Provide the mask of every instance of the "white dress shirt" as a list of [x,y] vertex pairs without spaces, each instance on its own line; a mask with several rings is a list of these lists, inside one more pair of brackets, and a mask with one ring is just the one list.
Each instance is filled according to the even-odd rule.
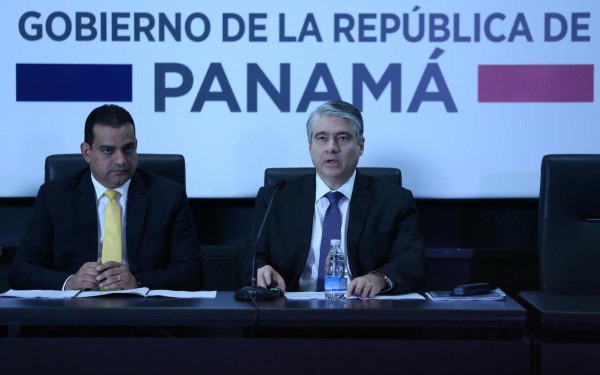
[[[315,206],[313,219],[311,243],[308,257],[299,281],[299,291],[315,291],[316,287],[319,267],[320,251],[323,224],[325,213],[330,203],[325,195],[332,190],[323,181],[316,173],[316,183]],[[342,224],[341,229],[341,249],[346,258],[346,266],[348,277],[348,281],[352,279],[348,264],[346,235],[348,226],[349,206],[356,176],[356,170],[349,180],[338,189],[333,191],[338,191],[344,195],[338,203],[341,213]]]

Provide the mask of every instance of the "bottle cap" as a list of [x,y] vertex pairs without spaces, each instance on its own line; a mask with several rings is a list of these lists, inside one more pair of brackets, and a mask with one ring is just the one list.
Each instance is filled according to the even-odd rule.
[[341,240],[339,239],[331,239],[330,243],[332,247],[333,246],[341,246]]

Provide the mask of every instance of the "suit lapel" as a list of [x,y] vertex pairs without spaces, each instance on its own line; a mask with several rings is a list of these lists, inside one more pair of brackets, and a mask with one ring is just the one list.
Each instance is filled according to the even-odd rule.
[[297,197],[294,202],[293,209],[295,221],[295,225],[290,238],[297,238],[296,248],[291,254],[299,254],[299,259],[295,263],[297,266],[296,272],[299,276],[301,274],[309,254],[312,234],[312,226],[314,213],[315,189],[315,176],[314,174],[305,178],[294,188],[298,190],[293,195]]
[[135,266],[135,261],[139,247],[139,244],[145,223],[148,204],[150,198],[148,194],[145,194],[147,190],[147,186],[137,171],[132,178],[128,193],[127,205],[126,232],[127,254],[128,260],[131,267]]
[[349,266],[353,277],[357,277],[356,263],[359,241],[361,237],[365,221],[368,213],[372,198],[373,192],[371,188],[371,182],[369,178],[357,172],[351,200],[349,212],[349,220],[347,234],[347,246]]
[[94,187],[91,178],[91,172],[89,171],[83,174],[77,186],[77,194],[75,198],[75,206],[82,232],[83,244],[82,263],[92,261],[96,261],[98,258],[98,217],[96,203],[96,196]]

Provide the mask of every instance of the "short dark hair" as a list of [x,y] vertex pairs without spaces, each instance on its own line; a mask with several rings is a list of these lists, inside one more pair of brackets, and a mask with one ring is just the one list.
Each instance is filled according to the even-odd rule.
[[350,121],[353,126],[357,140],[360,141],[364,139],[364,125],[362,116],[360,112],[356,107],[349,103],[344,101],[339,100],[337,101],[330,101],[323,104],[316,109],[310,114],[306,124],[306,126],[308,141],[311,142],[313,134],[314,121],[319,117],[337,117],[344,118]]
[[94,140],[94,134],[93,130],[94,126],[98,124],[115,128],[119,128],[129,124],[133,125],[135,135],[135,124],[133,119],[129,112],[120,106],[112,104],[106,104],[94,109],[88,116],[85,123],[84,138],[84,142],[88,144],[91,148]]

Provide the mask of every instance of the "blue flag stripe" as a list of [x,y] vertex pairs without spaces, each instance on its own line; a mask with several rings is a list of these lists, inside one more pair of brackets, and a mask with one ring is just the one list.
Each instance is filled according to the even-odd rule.
[[16,101],[85,102],[92,101],[105,102],[132,102],[132,65],[122,64],[16,64]]

